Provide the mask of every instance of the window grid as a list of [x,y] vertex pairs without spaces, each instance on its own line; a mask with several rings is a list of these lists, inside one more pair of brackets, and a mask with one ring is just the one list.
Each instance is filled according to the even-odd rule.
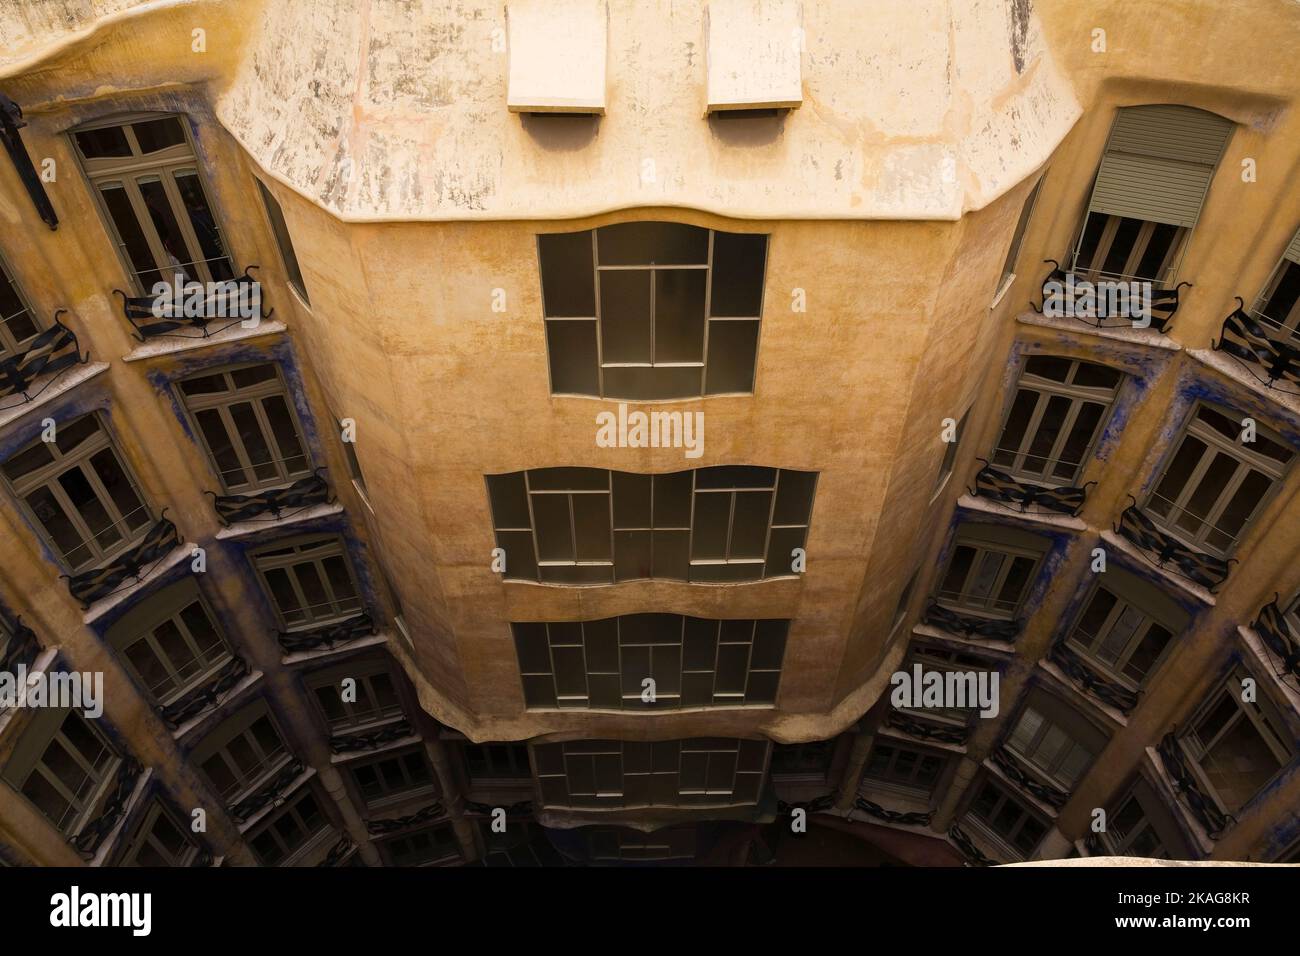
[[1067,791],[1071,790],[1088,767],[1095,755],[1091,750],[1074,739],[1062,725],[1033,706],[1025,706],[1007,740],[1007,748],[1021,758],[1051,781]]
[[382,841],[380,845],[386,850],[392,865],[400,867],[427,866],[460,859],[461,851],[453,830],[449,824],[438,825]]
[[433,775],[422,746],[418,745],[411,748],[348,764],[354,781],[365,803],[369,806],[433,789]]
[[864,783],[883,784],[888,788],[929,797],[932,793],[947,762],[944,756],[925,750],[904,746],[877,736],[863,771]]
[[284,627],[289,630],[299,630],[318,626],[354,616],[362,609],[351,567],[339,538],[331,537],[306,541],[286,546],[275,546],[254,555],[254,563]]
[[277,728],[264,707],[236,718],[203,743],[198,762],[219,796],[229,804],[235,804],[288,762],[290,755]]
[[260,197],[280,253],[288,282],[306,304],[310,304],[301,269],[283,213],[281,205],[261,180],[256,180]]
[[1107,815],[1106,828],[1101,836],[1113,856],[1132,856],[1154,859],[1172,859],[1172,853],[1165,847],[1157,830],[1146,811],[1135,783],[1115,806],[1115,811]]
[[0,259],[0,361],[6,360],[24,351],[29,344],[41,331],[41,327],[30,304],[15,280],[3,259]]
[[1172,285],[1190,232],[1184,227],[1089,211],[1074,254],[1074,271],[1080,278],[1095,282],[1100,280],[1121,281],[1148,281],[1161,286]]
[[[1076,485],[1110,417],[1111,411],[1123,374],[1093,363],[1049,356],[1033,356],[1026,363],[992,457],[992,464],[1015,476],[1054,485]],[[1097,384],[1084,384],[1085,376]]]
[[46,538],[72,572],[106,563],[145,536],[153,518],[134,476],[126,465],[95,412],[57,427],[55,442],[34,441],[5,461],[3,471],[14,493],[43,530]]
[[939,602],[960,611],[973,611],[992,618],[1013,619],[1019,610],[1041,559],[1041,554],[1023,548],[959,538],[938,593]]
[[128,667],[158,704],[166,706],[197,686],[231,659],[231,653],[201,598],[196,595],[194,599],[146,629],[134,639],[121,643],[121,653]]
[[664,806],[719,808],[757,803],[766,773],[769,745],[766,741],[702,738],[679,741],[642,742],[626,741],[579,741],[534,745],[543,806],[595,809]]
[[225,493],[243,493],[288,484],[311,471],[300,427],[277,366],[271,363],[235,367],[184,379],[178,383],[181,398]]
[[[551,583],[600,583],[656,577],[694,581],[738,581],[790,575],[791,550],[805,545],[817,473],[745,466],[717,466],[653,476],[586,468],[542,469],[487,476],[497,542],[507,553],[507,577]],[[636,496],[647,499],[643,512],[651,521],[619,519],[620,505],[637,510]],[[583,488],[546,487],[564,479],[589,485]],[[503,517],[522,517],[527,514],[528,526],[503,522]],[[520,575],[519,549],[526,548],[524,565],[529,577]],[[722,547],[705,539],[705,531],[722,537]],[[689,513],[684,514],[679,500],[689,494]],[[661,513],[670,510],[686,520],[673,520]],[[680,499],[665,506],[664,498]],[[719,525],[725,510],[725,529]],[[761,529],[762,545],[755,540]],[[512,539],[520,546],[511,551]]]
[[[907,673],[914,673],[914,666],[919,664],[924,672],[935,671],[945,674],[952,672],[988,671],[992,669],[990,662],[978,657],[957,651],[929,645],[914,645],[907,655],[903,669]],[[926,719],[966,726],[979,708],[976,704],[966,707],[938,708],[898,708],[903,711]]]
[[1300,263],[1284,258],[1277,267],[1257,299],[1251,311],[1255,317],[1279,333],[1279,339],[1284,342],[1300,338]]
[[69,710],[50,735],[32,766],[15,785],[65,836],[74,836],[89,822],[112,782],[121,761],[98,729],[77,710]]
[[329,825],[323,814],[315,794],[310,787],[304,787],[301,793],[291,798],[286,806],[258,829],[248,842],[264,866],[278,866],[307,845]]
[[[332,732],[348,732],[404,715],[404,711],[390,671],[381,664],[372,669],[357,674],[356,668],[348,668],[323,679],[314,680],[310,685],[314,696]],[[355,701],[344,700],[341,682],[346,677],[355,681]]]
[[1214,408],[1199,404],[1183,430],[1183,435],[1148,496],[1146,506],[1154,523],[1190,546],[1225,556],[1261,510],[1287,469],[1294,454],[1275,435],[1259,426],[1253,446],[1240,440],[1241,425]]
[[1137,690],[1153,670],[1172,640],[1171,631],[1138,606],[1098,583],[1094,589],[1069,637],[1069,642],[1086,660],[1114,678],[1130,690]]
[[159,802],[155,801],[151,806],[138,831],[134,841],[119,865],[137,867],[189,867],[199,853],[199,849],[188,835],[186,831]]
[[[789,621],[774,620],[709,620],[678,615],[640,614],[588,622],[513,624],[527,707],[639,709],[749,705],[770,706],[775,700]],[[643,701],[643,679],[654,679],[655,701]]]
[[1029,856],[1046,834],[1048,828],[1039,818],[1016,799],[991,780],[986,778],[970,806],[969,814],[980,824],[982,829],[1022,858]]
[[466,742],[462,746],[467,771],[470,781],[531,779],[532,774],[527,745],[520,743],[494,743],[474,744]]
[[234,279],[231,261],[199,169],[183,115],[153,114],[82,128],[71,133],[83,166],[104,216],[105,222],[140,292],[150,292],[156,282],[171,282],[174,274],[201,283]]

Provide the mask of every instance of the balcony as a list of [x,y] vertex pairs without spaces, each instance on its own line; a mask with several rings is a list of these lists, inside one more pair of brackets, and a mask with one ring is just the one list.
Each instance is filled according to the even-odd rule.
[[[25,351],[0,361],[0,403],[0,410],[12,408],[34,401],[63,372],[77,365],[89,362],[89,353],[81,355],[76,334],[58,319],[66,310],[57,310],[51,326],[33,339]],[[15,396],[20,397],[20,401],[8,401]]]
[[886,726],[896,729],[916,738],[942,743],[958,745],[963,744],[969,736],[971,729],[967,726],[960,726],[929,720],[892,708],[886,720]]
[[1076,517],[1086,501],[1087,489],[1096,482],[1088,482],[1083,487],[1067,486],[1049,488],[1021,481],[1005,472],[995,469],[985,459],[976,459],[984,465],[977,474],[971,494],[988,498],[1013,506],[1023,513],[1033,510],[1051,512]]
[[1205,588],[1211,593],[1227,578],[1235,559],[1226,559],[1195,551],[1160,528],[1137,506],[1136,500],[1130,496],[1131,505],[1123,512],[1115,532],[1154,558],[1155,565],[1164,570],[1168,564],[1171,570],[1188,580]]
[[228,527],[233,523],[250,520],[269,513],[272,521],[277,521],[317,505],[332,503],[333,498],[328,484],[318,471],[287,486],[250,495],[218,495],[212,492],[205,492],[213,497],[214,508],[223,526]]
[[[235,279],[221,283],[213,283],[198,296],[197,283],[190,286],[195,289],[195,303],[192,309],[184,299],[187,289],[179,288],[182,297],[180,302],[168,301],[166,296],[131,297],[118,288],[111,291],[121,297],[124,316],[130,324],[133,336],[141,343],[162,337],[186,339],[203,339],[210,338],[244,321],[258,321],[270,318],[275,309],[263,312],[261,306],[260,283],[248,273],[260,267],[251,264]],[[249,302],[255,306],[256,315],[245,317]]]
[[397,721],[370,730],[348,734],[331,736],[328,743],[332,754],[337,754],[376,750],[387,744],[413,737],[415,732],[410,723],[405,717]]
[[1059,810],[1068,801],[1069,793],[1054,786],[1042,783],[1022,770],[1016,758],[1003,746],[999,746],[990,755],[991,762],[1014,784],[1037,799],[1055,809]]
[[927,623],[950,632],[966,636],[1000,641],[1013,642],[1019,634],[1024,624],[1020,619],[1002,620],[965,615],[932,601],[924,611],[923,620]]
[[159,709],[161,718],[173,730],[215,706],[220,697],[240,683],[249,673],[248,664],[241,658],[236,656],[226,663],[206,684],[191,691],[170,704]]
[[114,593],[126,582],[138,582],[150,573],[153,567],[181,544],[176,526],[163,516],[140,542],[118,556],[103,567],[66,577],[71,594],[82,603],[83,611],[93,603]]
[[1249,374],[1266,389],[1273,389],[1288,395],[1300,395],[1300,349],[1285,330],[1246,311],[1242,298],[1235,297],[1239,307],[1224,320],[1218,342],[1211,341],[1212,350],[1223,352],[1238,360]]
[[132,759],[124,759],[119,766],[115,779],[98,815],[71,842],[75,849],[88,859],[92,859],[104,840],[123,818],[143,768]]
[[21,618],[16,618],[9,639],[3,646],[3,652],[0,656],[0,673],[15,674],[19,666],[30,668],[39,653],[40,648],[34,632],[21,623]]
[[1070,647],[1064,639],[1059,639],[1049,650],[1048,657],[1060,670],[1086,693],[1126,715],[1135,708],[1139,700],[1139,694],[1114,681],[1107,680],[1086,664],[1082,657]]
[[[1030,303],[1036,314],[1072,318],[1098,329],[1131,329],[1135,327],[1130,308],[1115,308],[1116,303],[1110,295],[1100,294],[1093,281],[1079,277],[1062,267],[1056,260],[1046,259],[1054,267],[1043,280],[1041,295],[1041,306]],[[1150,327],[1162,334],[1168,334],[1174,314],[1178,311],[1181,290],[1183,286],[1192,287],[1191,282],[1180,282],[1173,288],[1151,287]],[[1100,276],[1096,281],[1127,285],[1131,282],[1144,282],[1148,281],[1125,276]]]
[[1161,741],[1156,749],[1177,796],[1187,807],[1211,839],[1218,839],[1231,821],[1231,817],[1221,811],[1211,796],[1206,793],[1189,768],[1181,747],[1171,731]]
[[1300,638],[1279,606],[1277,595],[1274,600],[1262,608],[1251,626],[1266,647],[1275,657],[1278,678],[1300,692]]
[[446,808],[439,802],[435,802],[424,807],[415,813],[401,817],[366,821],[367,832],[374,836],[388,835],[406,830],[424,823],[440,819],[446,815]]
[[283,766],[273,777],[251,794],[230,808],[231,815],[238,823],[243,824],[261,810],[277,802],[285,796],[305,770],[304,764],[295,758]]
[[929,827],[934,811],[902,811],[887,809],[862,796],[858,796],[855,800],[853,805],[854,809],[891,824],[905,826]]
[[362,613],[347,619],[310,630],[278,632],[278,640],[283,650],[288,653],[330,649],[375,633],[375,627],[372,619],[368,613]]

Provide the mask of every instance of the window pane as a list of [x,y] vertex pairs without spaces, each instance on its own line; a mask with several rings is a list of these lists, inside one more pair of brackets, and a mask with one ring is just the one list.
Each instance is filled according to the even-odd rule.
[[121,183],[105,183],[100,185],[100,192],[110,217],[118,233],[120,243],[144,290],[149,291],[154,284],[162,280],[162,275],[158,270],[148,242]]
[[250,403],[246,402],[239,402],[228,407],[228,411],[258,481],[272,481],[279,476],[274,456]]
[[545,323],[551,376],[552,392],[591,395],[599,395],[598,364],[596,321],[549,321]]
[[258,188],[279,248],[289,281],[305,301],[309,301],[299,264],[280,205],[263,184],[259,179]]
[[74,138],[81,152],[86,159],[128,157],[133,155],[123,127],[114,126],[75,133]]
[[1202,768],[1215,792],[1225,804],[1229,812],[1235,812],[1255,795],[1272,777],[1283,766],[1251,722],[1242,715],[1209,751],[1202,762]]
[[707,276],[705,270],[665,270],[656,273],[654,359],[656,363],[685,362],[698,362],[704,359],[704,301]]
[[508,474],[487,476],[487,482],[494,527],[499,528],[529,528],[531,524],[525,487],[525,479],[522,471]]
[[71,521],[61,505],[47,487],[42,486],[31,493],[25,499],[28,506],[49,535],[68,563],[74,570],[81,567],[90,557],[90,552],[83,543],[81,535]]
[[253,479],[244,470],[235,451],[232,439],[219,412],[214,409],[205,409],[197,412],[195,417],[212,456],[220,478],[227,488],[233,488],[250,483]]
[[690,225],[666,222],[629,222],[602,227],[597,230],[600,265],[659,265],[706,264],[708,255],[708,230]]
[[1123,276],[1125,264],[1132,250],[1142,226],[1142,221],[1132,218],[1122,217],[1114,234],[1108,253],[1101,271],[1109,276]]
[[1184,439],[1157,488],[1150,503],[1151,510],[1158,515],[1166,516],[1170,514],[1173,503],[1181,493],[1200,461],[1207,448],[1204,442],[1194,436],[1188,435]]
[[[141,153],[146,154],[184,143],[184,132],[177,117],[164,117],[162,118],[134,123],[132,127]],[[111,132],[122,133],[121,128],[115,128]],[[121,155],[129,155],[129,152]]]
[[712,263],[711,316],[759,316],[761,307],[767,236],[715,232]]
[[532,497],[538,555],[541,561],[569,561],[575,559],[574,545],[570,521],[569,496],[561,494],[534,494]]
[[1168,224],[1158,223],[1154,226],[1146,249],[1136,268],[1135,277],[1158,282],[1162,279],[1164,262],[1180,231],[1180,227]]
[[215,216],[209,206],[196,173],[191,171],[177,172],[174,178],[193,231],[199,243],[202,256],[206,261],[213,281],[225,281],[233,278],[233,272],[226,256]]
[[121,540],[121,535],[117,529],[112,526],[111,520],[105,507],[95,494],[93,488],[80,468],[74,468],[59,476],[58,482],[74,509],[81,517],[100,548],[108,549]]
[[147,523],[148,517],[143,506],[116,455],[111,449],[104,449],[91,457],[91,464],[95,472],[121,516],[127,528],[134,529]]
[[171,268],[168,272],[181,271],[188,280],[200,280],[200,276],[191,265],[196,256],[188,247],[176,219],[176,215],[167,197],[161,181],[153,175],[137,177],[136,183],[163,248],[168,257]]
[[574,526],[576,537],[576,555],[578,560],[607,560],[611,559],[610,542],[610,497],[603,494],[583,494],[573,496],[572,502]]
[[758,321],[710,321],[708,331],[708,357],[705,381],[707,394],[744,393],[752,392],[754,387],[755,364],[759,327]]
[[648,363],[652,360],[651,349],[651,319],[650,308],[652,271],[629,270],[602,273],[600,279],[601,318],[600,323],[602,358],[605,363]]
[[263,408],[270,423],[273,435],[283,457],[283,466],[285,473],[291,476],[303,473],[307,470],[307,464],[294,422],[285,400],[282,396],[276,395],[263,399]]
[[[562,316],[595,316],[592,231],[588,230],[576,233],[539,235],[538,240],[545,315],[549,317]],[[553,360],[557,353],[551,352]]]

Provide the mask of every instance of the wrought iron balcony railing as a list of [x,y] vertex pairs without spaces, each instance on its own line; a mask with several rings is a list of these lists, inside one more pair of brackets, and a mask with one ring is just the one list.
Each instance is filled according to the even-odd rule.
[[1131,690],[1115,681],[1107,680],[1086,664],[1079,654],[1064,639],[1060,639],[1053,644],[1048,653],[1049,658],[1075,683],[1086,693],[1115,708],[1127,715],[1135,708],[1139,700],[1138,692]]
[[1222,812],[1212,797],[1205,792],[1189,768],[1184,753],[1174,733],[1170,731],[1156,748],[1163,764],[1173,783],[1176,794],[1184,802],[1212,839],[1217,839],[1231,822],[1235,822],[1231,816]]
[[154,566],[181,543],[177,527],[165,516],[165,509],[163,515],[141,541],[102,567],[66,577],[71,594],[80,601],[84,610],[96,601],[114,593],[127,581],[136,582],[148,574]]
[[1023,623],[1020,619],[1006,620],[991,619],[961,614],[932,600],[924,611],[923,620],[927,623],[951,632],[979,638],[1006,641],[1014,641],[1023,627]]
[[373,620],[368,613],[362,613],[348,619],[311,630],[278,632],[278,639],[281,646],[288,653],[307,651],[334,647],[376,633]]
[[12,674],[16,672],[19,666],[30,667],[41,650],[33,630],[22,623],[21,617],[17,617],[10,631],[10,636],[0,657],[0,672]]
[[447,813],[444,807],[440,802],[435,802],[410,815],[394,818],[366,821],[367,832],[373,835],[387,835],[405,830],[423,823],[439,819]]
[[333,846],[324,859],[317,863],[315,867],[322,868],[335,867],[348,855],[355,846],[349,835],[343,834]]
[[1025,791],[1056,809],[1060,809],[1068,801],[1069,793],[1055,786],[1043,783],[1030,776],[1019,765],[1015,757],[1003,746],[999,746],[990,753],[991,760],[1012,782]]
[[969,726],[959,726],[931,721],[891,708],[885,724],[917,738],[953,744],[963,744],[971,732]]
[[[76,365],[88,363],[90,357],[89,353],[81,354],[76,334],[58,319],[67,310],[59,309],[55,314],[52,324],[33,339],[25,351],[0,361],[0,402],[18,395],[21,400],[0,404],[0,410],[17,407],[35,400],[64,371]],[[31,392],[34,385],[41,376],[49,376],[39,390]]]
[[1235,297],[1239,307],[1224,320],[1217,343],[1212,339],[1212,349],[1224,352],[1238,360],[1252,377],[1266,387],[1291,395],[1300,395],[1300,349],[1288,335],[1266,324],[1245,310],[1243,299]]
[[205,492],[213,497],[214,507],[223,526],[228,526],[233,523],[252,519],[268,513],[272,516],[270,520],[277,520],[305,510],[316,505],[332,503],[333,498],[328,484],[318,471],[287,486],[250,495],[218,495],[212,492]]
[[1279,605],[1276,593],[1273,601],[1262,608],[1252,626],[1270,652],[1277,657],[1278,677],[1300,692],[1300,638]]
[[173,731],[189,720],[211,709],[220,697],[241,682],[250,672],[248,664],[240,657],[234,656],[205,684],[182,696],[172,703],[159,709],[161,718]]
[[287,789],[304,771],[304,764],[295,757],[279,771],[274,777],[253,793],[230,808],[231,815],[238,823],[242,823],[251,817],[260,810],[281,798]]
[[882,820],[895,824],[915,826],[929,826],[933,816],[933,811],[898,811],[885,808],[863,797],[859,796],[855,799],[854,808]]
[[[1054,259],[1045,259],[1054,267],[1042,281],[1042,306],[1030,302],[1031,307],[1040,315],[1050,310],[1057,315],[1074,318],[1097,328],[1134,328],[1132,309],[1111,310],[1112,303],[1108,295],[1098,295],[1095,281],[1082,279],[1064,268]],[[1178,310],[1181,290],[1184,286],[1192,287],[1192,283],[1183,281],[1171,289],[1152,285],[1150,306],[1152,328],[1163,334],[1168,333],[1174,315]],[[1096,281],[1122,281],[1127,284],[1127,278],[1103,276]]]
[[1082,486],[1066,486],[1051,488],[1037,485],[1017,479],[1007,473],[994,468],[984,459],[977,459],[983,466],[976,475],[974,488],[970,493],[1014,505],[1020,512],[1028,512],[1035,509],[1076,517],[1084,504],[1088,488],[1097,482],[1089,482]]
[[948,835],[956,847],[967,859],[971,866],[993,866],[1000,865],[997,861],[985,855],[973,842],[957,823],[953,823],[949,828]]
[[[130,297],[122,289],[114,289],[112,293],[121,297],[124,316],[131,326],[133,336],[141,342],[160,337],[199,339],[211,337],[246,320],[244,303],[251,301],[257,304],[258,319],[269,319],[275,310],[262,312],[259,283],[248,273],[260,267],[250,264],[242,275],[222,283],[215,283],[209,295],[205,292],[199,314],[189,315],[184,303],[166,302],[155,296]],[[219,320],[225,324],[213,327]]]
[[1130,496],[1131,505],[1122,513],[1115,532],[1155,558],[1153,564],[1161,568],[1172,565],[1172,569],[1181,576],[1208,589],[1212,593],[1227,577],[1235,559],[1226,559],[1195,551],[1160,528],[1137,506],[1136,500]]
[[412,736],[414,732],[412,726],[408,720],[404,718],[393,723],[387,724],[370,731],[330,736],[329,745],[332,753],[340,753],[373,750],[383,745]]
[[107,796],[98,816],[80,833],[71,842],[75,849],[88,859],[92,858],[97,850],[126,812],[126,806],[142,771],[141,765],[129,758],[122,761],[117,771],[111,790]]

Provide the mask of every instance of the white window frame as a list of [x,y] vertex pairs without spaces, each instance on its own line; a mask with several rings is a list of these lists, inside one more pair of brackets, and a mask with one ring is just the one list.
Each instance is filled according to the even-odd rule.
[[[310,535],[272,543],[260,549],[251,556],[254,567],[282,628],[286,632],[309,630],[356,616],[366,611],[358,581],[344,542],[338,535]],[[274,570],[284,571],[299,603],[297,613],[304,615],[304,619],[289,624],[284,607],[280,607],[267,575]],[[327,598],[324,604],[309,606],[299,578],[292,569],[307,564],[314,567]],[[340,558],[346,570],[353,590],[353,598],[338,597],[324,567],[324,561],[330,558]],[[276,554],[287,549],[292,549],[291,554]]]

